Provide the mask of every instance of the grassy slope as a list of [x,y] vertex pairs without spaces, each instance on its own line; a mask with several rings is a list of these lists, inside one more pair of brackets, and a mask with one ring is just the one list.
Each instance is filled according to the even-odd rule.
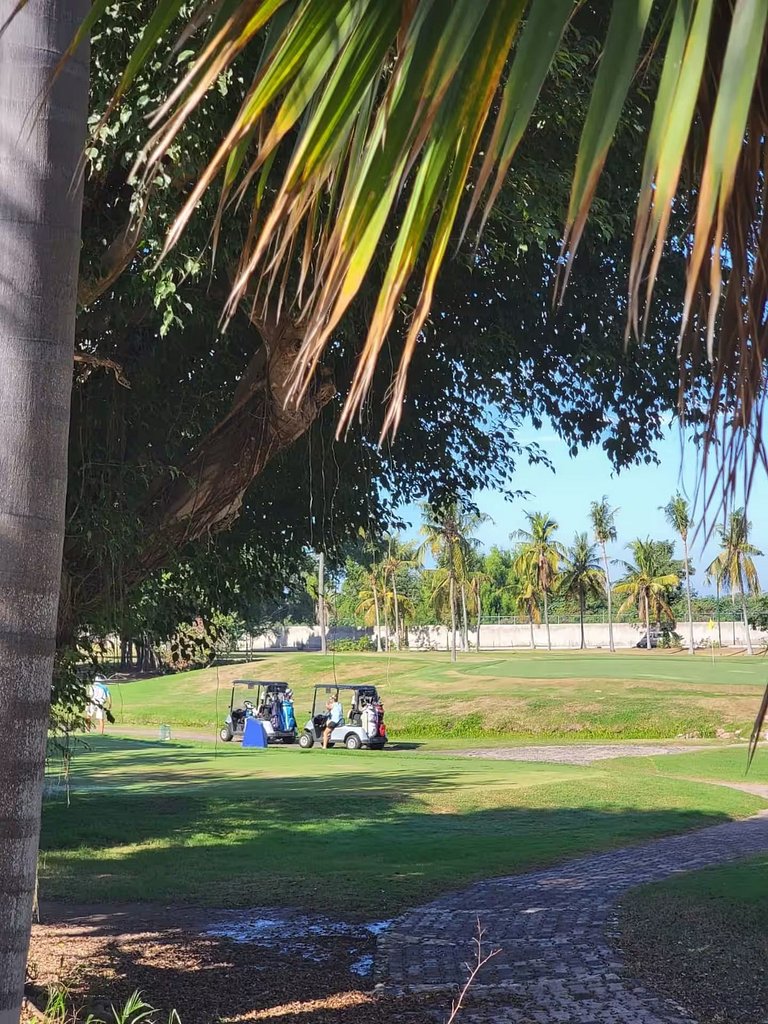
[[701,1024],[742,1024],[765,1020],[768,1000],[768,975],[764,969],[768,952],[768,856],[763,856],[744,862],[690,874],[634,891],[624,903],[621,917],[622,943],[638,975],[689,1009]]
[[239,677],[288,680],[297,694],[297,716],[302,723],[311,702],[311,686],[324,681],[375,682],[385,700],[391,731],[412,736],[467,736],[495,735],[584,738],[666,738],[689,733],[712,737],[718,728],[748,730],[765,682],[766,667],[763,658],[711,657],[635,652],[612,655],[600,652],[469,654],[453,665],[445,654],[405,652],[391,656],[339,654],[333,658],[304,653],[268,654],[252,664],[113,685],[114,710],[120,724],[171,724],[213,729],[228,705],[231,680]]
[[[681,779],[706,775],[717,758],[730,758],[725,769],[735,771],[744,754],[738,750],[689,755],[676,759],[675,777],[639,768],[633,759],[589,768],[465,759],[419,753],[274,750],[262,752],[222,746],[215,758],[210,747],[189,743],[163,744],[146,741],[94,740],[94,749],[75,758],[71,805],[61,795],[45,805],[40,879],[42,896],[82,900],[191,900],[215,904],[323,906],[330,892],[341,895],[342,909],[369,917],[383,916],[475,878],[514,872],[562,858],[752,813],[765,803],[752,795]],[[756,765],[755,780],[767,777],[762,760]]]

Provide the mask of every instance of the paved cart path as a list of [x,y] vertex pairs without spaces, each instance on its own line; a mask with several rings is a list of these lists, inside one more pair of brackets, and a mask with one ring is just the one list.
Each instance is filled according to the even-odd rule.
[[473,956],[472,943],[479,919],[485,931],[484,942],[500,951],[479,974],[470,1004],[461,1018],[463,1024],[690,1024],[692,1019],[680,1008],[635,982],[611,941],[617,901],[631,888],[681,873],[768,851],[768,809],[753,817],[601,854],[587,856],[553,868],[511,877],[485,881],[404,914],[379,939],[376,967],[377,979],[383,991],[412,991],[460,988],[467,976],[465,964]]

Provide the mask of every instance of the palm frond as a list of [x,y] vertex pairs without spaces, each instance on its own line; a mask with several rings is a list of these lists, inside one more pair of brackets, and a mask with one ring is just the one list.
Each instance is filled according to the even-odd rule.
[[[430,0],[158,0],[120,79],[114,105],[133,87],[169,34],[195,52],[185,74],[155,112],[135,169],[136,187],[147,189],[178,146],[190,117],[248,50],[260,53],[258,70],[234,119],[214,142],[210,161],[167,236],[165,251],[177,244],[206,191],[219,182],[218,232],[224,229],[229,204],[249,202],[252,215],[224,318],[244,303],[286,305],[304,330],[291,395],[302,393],[389,232],[394,239],[339,426],[347,425],[365,397],[403,295],[415,276],[418,296],[407,323],[402,358],[395,370],[385,430],[397,429],[410,361],[429,315],[435,281],[450,246],[476,220],[481,229],[507,177],[566,27],[580,6],[569,0],[455,0],[449,6]],[[703,352],[711,359],[713,388],[708,437],[726,431],[721,480],[733,484],[736,460],[766,458],[759,425],[768,353],[768,196],[765,189],[768,132],[766,31],[768,6],[764,0],[613,0],[577,155],[563,241],[563,286],[567,279],[631,84],[643,60],[660,60],[638,200],[629,281],[628,330],[641,334],[650,309],[656,273],[676,208],[696,201],[691,230],[675,226],[672,249],[688,262],[679,341],[682,381]],[[107,12],[108,0],[95,0],[73,49]]]

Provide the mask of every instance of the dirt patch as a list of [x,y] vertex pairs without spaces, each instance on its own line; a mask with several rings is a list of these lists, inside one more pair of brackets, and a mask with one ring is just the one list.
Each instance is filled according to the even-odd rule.
[[176,1008],[183,1024],[279,1019],[284,1024],[296,1022],[343,1022],[349,1019],[362,1024],[390,1024],[393,1019],[414,1024],[426,1024],[443,1005],[425,998],[394,999],[374,997],[372,967],[376,941],[374,930],[344,925],[329,933],[308,923],[306,936],[300,934],[298,915],[294,915],[294,929],[288,928],[283,941],[274,942],[274,930],[255,928],[246,940],[225,926],[233,917],[194,908],[170,906],[79,906],[43,905],[40,923],[34,926],[29,960],[36,1004],[44,1006],[46,986],[65,980],[70,987],[70,1003],[98,1015],[108,1015],[110,1004],[120,1005],[138,988],[145,1000],[158,1009],[161,1019]]

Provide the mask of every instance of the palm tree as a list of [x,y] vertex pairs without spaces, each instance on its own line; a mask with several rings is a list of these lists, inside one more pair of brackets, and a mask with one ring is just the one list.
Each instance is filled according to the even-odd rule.
[[395,632],[398,649],[402,644],[400,605],[400,597],[397,587],[397,577],[399,573],[418,565],[418,557],[415,545],[409,542],[404,543],[394,536],[389,536],[387,540],[387,550],[382,566],[385,580],[389,579],[392,585]]
[[691,524],[690,512],[688,503],[684,497],[678,493],[663,507],[666,520],[680,537],[683,543],[688,619],[689,641],[689,654],[695,654],[695,649],[693,633],[693,622],[691,588],[690,578],[691,574],[688,546],[688,534]]
[[451,660],[457,661],[456,628],[458,598],[462,597],[465,610],[465,586],[467,575],[467,557],[477,542],[471,535],[476,526],[487,520],[488,516],[466,509],[458,499],[450,499],[440,504],[422,503],[424,521],[420,532],[425,538],[418,555],[428,549],[444,573],[436,578],[433,594],[440,595],[447,591],[448,609],[451,627]]
[[488,574],[480,570],[476,570],[470,574],[468,585],[468,589],[476,616],[476,649],[479,653],[481,647],[482,595],[482,589],[489,579]]
[[528,619],[530,631],[530,650],[536,650],[534,627],[534,623],[541,624],[541,611],[539,603],[540,591],[532,563],[526,559],[518,561],[516,556],[515,562],[523,572],[520,574],[516,573],[510,587],[512,603],[516,613]]
[[615,542],[617,538],[617,533],[615,525],[615,517],[618,510],[611,507],[605,494],[599,502],[593,501],[590,507],[590,517],[595,541],[600,545],[603,562],[605,592],[607,600],[607,612],[609,636],[609,647],[611,652],[615,652],[612,617],[612,591],[609,570],[606,544]]
[[[87,51],[82,50],[54,81],[54,73],[76,26],[91,6],[83,0],[50,0],[25,7],[0,35],[0,174],[0,362],[0,520],[3,524],[0,542],[0,716],[4,729],[0,767],[0,874],[2,889],[0,923],[0,1021],[17,1021],[21,1003],[35,889],[41,801],[64,534],[65,497],[83,180],[77,170],[84,143],[88,103]],[[10,0],[1,0],[0,29],[17,5]]]
[[748,542],[751,524],[746,517],[744,508],[731,512],[726,527],[720,527],[718,531],[722,548],[707,571],[722,584],[730,586],[733,600],[738,599],[740,603],[748,653],[753,655],[746,602],[746,594],[760,594],[760,584],[753,557],[763,555],[761,551]]
[[559,525],[546,514],[525,512],[530,528],[515,531],[510,538],[522,541],[515,565],[515,571],[522,577],[526,578],[530,575],[543,598],[544,617],[547,633],[548,650],[551,650],[551,638],[548,611],[548,597],[556,582],[560,560],[564,557],[562,547],[553,539]]
[[674,617],[668,602],[668,593],[670,589],[679,585],[679,576],[670,570],[669,556],[663,545],[649,539],[645,541],[638,539],[628,545],[634,557],[634,564],[625,562],[626,573],[623,579],[614,586],[618,595],[626,595],[626,599],[618,611],[620,615],[635,605],[640,621],[645,623],[647,649],[651,650],[651,620],[659,622],[665,617],[674,622]]
[[382,649],[381,638],[381,604],[384,588],[380,581],[380,568],[373,566],[365,576],[365,586],[359,591],[357,611],[363,615],[365,625],[373,626],[375,630],[377,652],[381,653]]
[[[392,390],[386,428],[399,422],[408,366],[430,311],[435,282],[451,236],[486,218],[504,183],[570,21],[581,15],[573,0],[530,0],[509,4],[488,0],[455,0],[447,9],[428,0],[365,0],[349,6],[309,0],[290,8],[282,3],[225,3],[190,0],[180,25],[169,16],[179,5],[162,4],[137,46],[117,91],[121,95],[156,57],[156,44],[172,30],[193,53],[180,82],[152,121],[152,135],[137,161],[139,188],[149,188],[188,121],[246,50],[259,49],[262,63],[238,113],[170,230],[166,248],[174,247],[211,184],[221,180],[220,222],[231,202],[253,201],[254,213],[225,313],[231,317],[252,290],[285,295],[307,330],[297,366],[297,388],[303,388],[363,281],[375,253],[386,250],[388,259],[356,374],[342,416],[344,423],[359,408],[412,275],[421,275],[421,286]],[[648,88],[655,98],[638,198],[629,280],[628,327],[643,332],[658,264],[669,233],[678,230],[672,214],[678,188],[693,202],[681,336],[711,349],[717,323],[718,355],[710,428],[713,437],[723,396],[749,416],[759,391],[767,339],[752,337],[748,351],[741,342],[744,322],[760,322],[768,289],[752,247],[741,240],[761,237],[761,211],[751,199],[762,188],[762,91],[768,57],[763,47],[768,7],[755,0],[713,4],[711,0],[612,0],[601,53],[575,166],[563,241],[564,287],[637,67],[651,59],[660,73],[648,76]],[[305,253],[294,283],[274,270],[294,250]],[[211,32],[189,33],[188,26],[213,13]],[[394,244],[383,246],[384,232],[397,223]],[[727,275],[722,273],[722,251],[728,251]],[[98,3],[93,20],[110,5]]]
[[591,596],[601,598],[605,592],[605,577],[597,559],[595,546],[590,543],[586,533],[576,533],[572,547],[567,549],[563,557],[563,567],[558,586],[558,592],[568,598],[577,598],[579,605],[581,649],[586,648],[584,625],[586,599]]

